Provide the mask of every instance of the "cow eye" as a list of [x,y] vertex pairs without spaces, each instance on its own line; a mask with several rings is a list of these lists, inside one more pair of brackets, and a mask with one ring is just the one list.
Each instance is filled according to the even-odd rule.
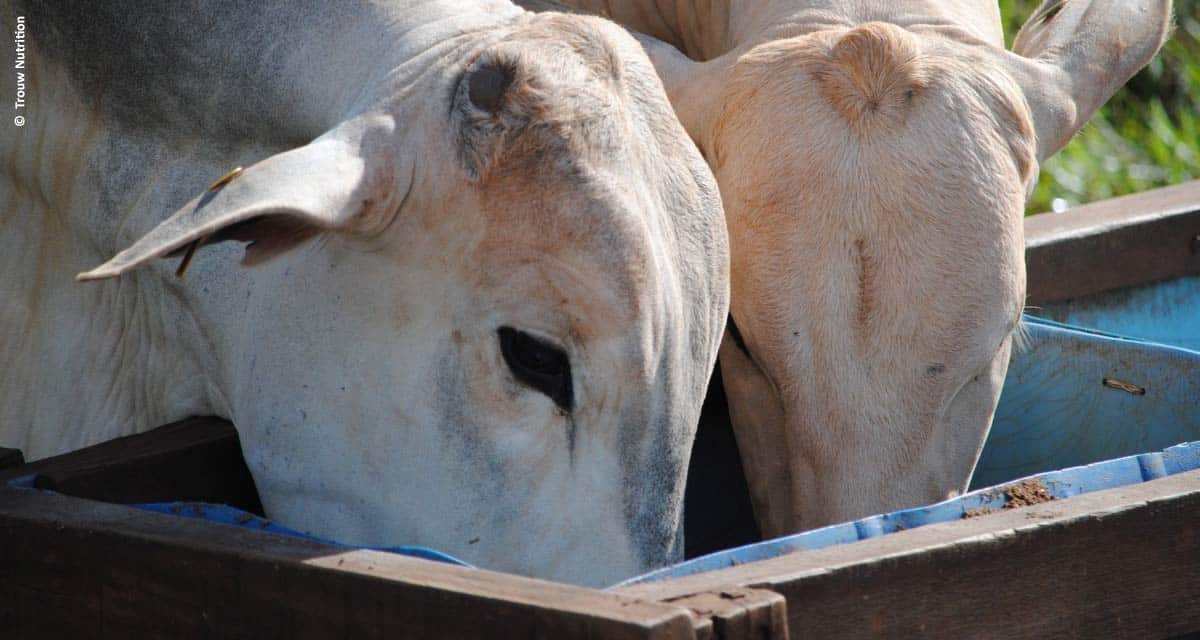
[[750,354],[742,336],[731,314],[727,317],[727,329],[736,346],[749,358]]
[[503,358],[515,377],[521,382],[546,395],[561,409],[570,412],[573,408],[573,391],[569,358],[561,348],[529,334],[509,327],[502,327],[497,330]]

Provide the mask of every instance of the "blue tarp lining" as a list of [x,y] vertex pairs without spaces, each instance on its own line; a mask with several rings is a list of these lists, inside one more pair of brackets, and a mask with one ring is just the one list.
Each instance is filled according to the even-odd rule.
[[[935,523],[960,520],[969,511],[1001,510],[1009,499],[1003,487],[990,487],[930,506],[888,513],[711,554],[627,580],[619,586],[676,578],[771,558],[802,550],[813,550],[837,544],[852,542]],[[1170,447],[1161,452],[1143,454],[1045,473],[1013,482],[1035,479],[1041,482],[1052,496],[1059,499],[1090,492],[1134,484],[1200,468],[1200,441]]]
[[1188,276],[1170,280],[1155,282],[1092,295],[1032,310],[1034,315],[1076,327],[1089,327],[1124,336],[1133,336],[1156,343],[1200,351],[1200,276]]
[[[986,487],[1033,474],[1162,449],[1177,443],[1200,440],[1200,352],[1141,339],[1063,325],[1052,321],[1027,317],[1024,325],[1028,336],[1026,347],[1013,355],[995,417],[972,481],[971,489]],[[1192,320],[1194,330],[1200,333],[1200,314]],[[1113,317],[1107,326],[1122,326],[1121,318]],[[1113,316],[1119,316],[1123,311],[1114,309]]]
[[315,541],[337,546],[360,549],[366,548],[474,568],[471,564],[435,550],[420,546],[364,547],[344,544],[291,529],[255,515],[229,506],[192,502],[170,502],[129,505],[143,510],[197,519]]

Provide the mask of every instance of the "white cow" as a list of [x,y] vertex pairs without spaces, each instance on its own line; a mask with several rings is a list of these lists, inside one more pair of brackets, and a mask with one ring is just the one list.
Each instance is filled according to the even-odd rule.
[[1043,161],[1062,147],[1108,97],[1154,55],[1164,40],[1171,11],[1170,0],[1046,0],[1017,36],[1012,52],[1005,49],[997,3],[990,0],[569,0],[568,5],[603,14],[664,42],[645,41],[681,120],[714,169],[725,206],[731,241],[731,323],[719,357],[730,409],[760,528],[768,536],[936,500],[964,489],[989,430],[1025,295],[1022,212]]
[[[597,18],[527,14],[506,1],[283,2],[223,3],[219,11],[203,1],[81,3],[17,0],[0,8],[4,33],[22,32],[21,50],[5,44],[0,62],[7,92],[18,55],[23,64],[25,126],[16,128],[6,94],[0,146],[0,443],[39,458],[200,413],[234,421],[268,515],[290,526],[355,544],[426,544],[490,568],[588,584],[604,584],[678,558],[683,480],[696,420],[727,315],[728,247],[716,183],[673,115],[649,60],[625,30]],[[175,259],[206,243],[180,278]],[[223,184],[207,185],[238,164],[247,168]]]

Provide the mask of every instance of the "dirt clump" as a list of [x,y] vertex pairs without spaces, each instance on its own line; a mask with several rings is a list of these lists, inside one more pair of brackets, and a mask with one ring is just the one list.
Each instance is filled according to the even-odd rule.
[[1003,488],[1008,499],[1003,508],[1006,510],[1013,509],[1045,503],[1056,499],[1039,479],[1031,479]]
[[[1056,499],[1039,479],[1030,479],[1001,488],[984,495],[990,500],[995,500],[999,498],[998,492],[1002,492],[1006,499],[1003,510],[1008,510],[1050,502]],[[999,510],[988,505],[963,511],[961,519],[969,519],[993,513]]]

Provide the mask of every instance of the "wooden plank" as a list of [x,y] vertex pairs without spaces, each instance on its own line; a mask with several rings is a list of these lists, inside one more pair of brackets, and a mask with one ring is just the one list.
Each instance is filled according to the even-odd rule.
[[774,590],[787,598],[788,626],[793,638],[902,638],[928,636],[963,638],[1164,638],[1200,632],[1200,470],[1149,482],[950,523],[937,524],[850,544],[794,554],[694,576],[624,588],[620,592],[640,598],[672,602],[692,594],[744,587]]
[[1091,294],[1172,278],[1200,273],[1200,180],[1098,202],[1060,213],[1033,216],[1025,219],[1026,255],[1029,305],[1037,305],[1063,301]]
[[11,468],[24,464],[24,459],[22,451],[18,449],[0,447],[0,470]]
[[358,551],[190,519],[178,518],[65,496],[11,488],[0,490],[0,623],[6,637],[89,637],[374,638],[648,638],[683,639],[695,637],[693,616],[683,607],[639,600],[628,596],[376,552]]
[[223,503],[260,514],[262,509],[253,480],[242,458],[238,437],[232,423],[216,418],[191,418],[136,435],[117,439],[76,451],[18,466],[4,468],[0,464],[0,483],[19,476],[37,474],[36,486],[74,496],[110,502],[136,503],[174,501],[193,501]]
[[[0,481],[36,474],[36,486],[73,496],[127,503],[166,500],[206,501],[233,504],[252,502],[257,507],[257,495],[241,457],[236,432],[228,422],[214,418],[196,418],[0,472]],[[194,591],[195,580],[165,567],[154,573],[160,582],[126,580],[118,575],[123,569],[100,556],[81,560],[74,570],[77,574],[109,573],[110,583],[83,589],[65,586],[61,578],[72,574],[61,567],[45,568],[56,577],[48,586],[36,581],[30,586],[0,586],[0,629],[13,627],[14,610],[24,612],[22,630],[38,635],[37,625],[48,620],[55,624],[45,634],[67,633],[86,636],[101,627],[123,635],[140,632],[173,635],[189,628],[198,602],[208,599]],[[728,639],[786,637],[785,601],[777,594],[744,589],[692,597],[671,605],[686,614],[699,637]],[[336,571],[355,570],[373,574],[384,561],[376,553],[357,554],[338,548],[316,545],[337,561],[303,558],[302,562]],[[257,627],[247,627],[240,614],[201,614],[212,622],[203,632],[258,635]],[[186,539],[175,539],[180,526],[191,527],[168,518],[148,530],[185,557],[194,553]],[[263,546],[262,534],[232,537],[220,527],[221,536],[206,536],[206,540],[229,551]],[[240,581],[236,588],[245,598],[276,597],[276,586],[257,597],[235,571],[223,578]],[[272,541],[266,553],[287,553],[296,543],[268,535]],[[146,618],[143,610],[149,599],[174,603]],[[77,613],[61,620],[37,612],[68,611]],[[55,526],[79,532],[79,522],[62,522]],[[295,587],[298,601],[311,600],[303,587]],[[329,579],[313,577],[309,586],[320,587]],[[142,512],[128,512],[133,519],[143,522]],[[0,546],[10,544],[0,528]],[[494,577],[499,574],[472,572],[472,576]],[[120,539],[130,532],[108,532]],[[13,603],[5,614],[3,602]],[[364,617],[368,628],[374,618]]]
[[761,589],[731,588],[719,591],[695,594],[668,601],[672,604],[686,607],[695,617],[698,640],[787,640],[789,636],[787,625],[786,600],[778,593]]

